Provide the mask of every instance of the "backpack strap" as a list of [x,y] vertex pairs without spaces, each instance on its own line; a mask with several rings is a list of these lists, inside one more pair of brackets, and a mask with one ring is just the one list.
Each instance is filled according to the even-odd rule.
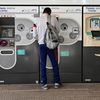
[[48,15],[47,18],[47,22],[51,24],[51,15]]

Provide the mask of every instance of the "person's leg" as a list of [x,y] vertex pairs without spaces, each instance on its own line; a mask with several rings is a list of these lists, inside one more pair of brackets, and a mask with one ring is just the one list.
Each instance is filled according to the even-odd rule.
[[40,53],[40,72],[41,84],[43,85],[47,84],[47,80],[46,71],[46,62],[47,52],[46,47],[43,43],[42,45],[39,45]]
[[58,48],[55,48],[54,51],[54,55],[57,62],[58,60]]
[[48,49],[47,53],[48,53],[50,59],[53,67],[54,79],[54,83],[60,83],[60,77],[59,70],[58,63],[54,55],[54,50]]

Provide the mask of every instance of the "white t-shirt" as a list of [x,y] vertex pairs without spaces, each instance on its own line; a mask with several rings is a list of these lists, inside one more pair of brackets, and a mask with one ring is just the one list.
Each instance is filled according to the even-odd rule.
[[[38,43],[40,44],[44,44],[44,38],[47,27],[47,24],[45,23],[50,22],[57,30],[59,34],[59,24],[56,17],[54,16],[49,16],[48,14],[44,13],[38,20],[36,26],[37,26],[36,30],[37,29],[35,33],[36,34],[33,34],[34,37],[38,36]],[[50,17],[52,18],[49,18]],[[51,20],[50,21],[50,19],[51,19]]]

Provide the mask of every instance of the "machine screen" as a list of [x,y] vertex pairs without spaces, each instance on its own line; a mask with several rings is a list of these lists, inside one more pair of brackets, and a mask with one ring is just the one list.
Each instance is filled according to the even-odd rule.
[[12,27],[0,27],[0,38],[14,38],[14,28]]

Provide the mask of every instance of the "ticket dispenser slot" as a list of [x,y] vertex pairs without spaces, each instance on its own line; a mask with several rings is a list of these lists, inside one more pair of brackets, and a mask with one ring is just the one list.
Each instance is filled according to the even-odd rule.
[[14,53],[13,52],[12,50],[3,50],[0,52],[3,56],[4,53],[4,55],[9,54],[9,55]]
[[13,17],[0,17],[0,67],[4,69],[9,69],[13,68],[16,62],[16,54],[15,51],[16,53],[15,40],[15,18]]

